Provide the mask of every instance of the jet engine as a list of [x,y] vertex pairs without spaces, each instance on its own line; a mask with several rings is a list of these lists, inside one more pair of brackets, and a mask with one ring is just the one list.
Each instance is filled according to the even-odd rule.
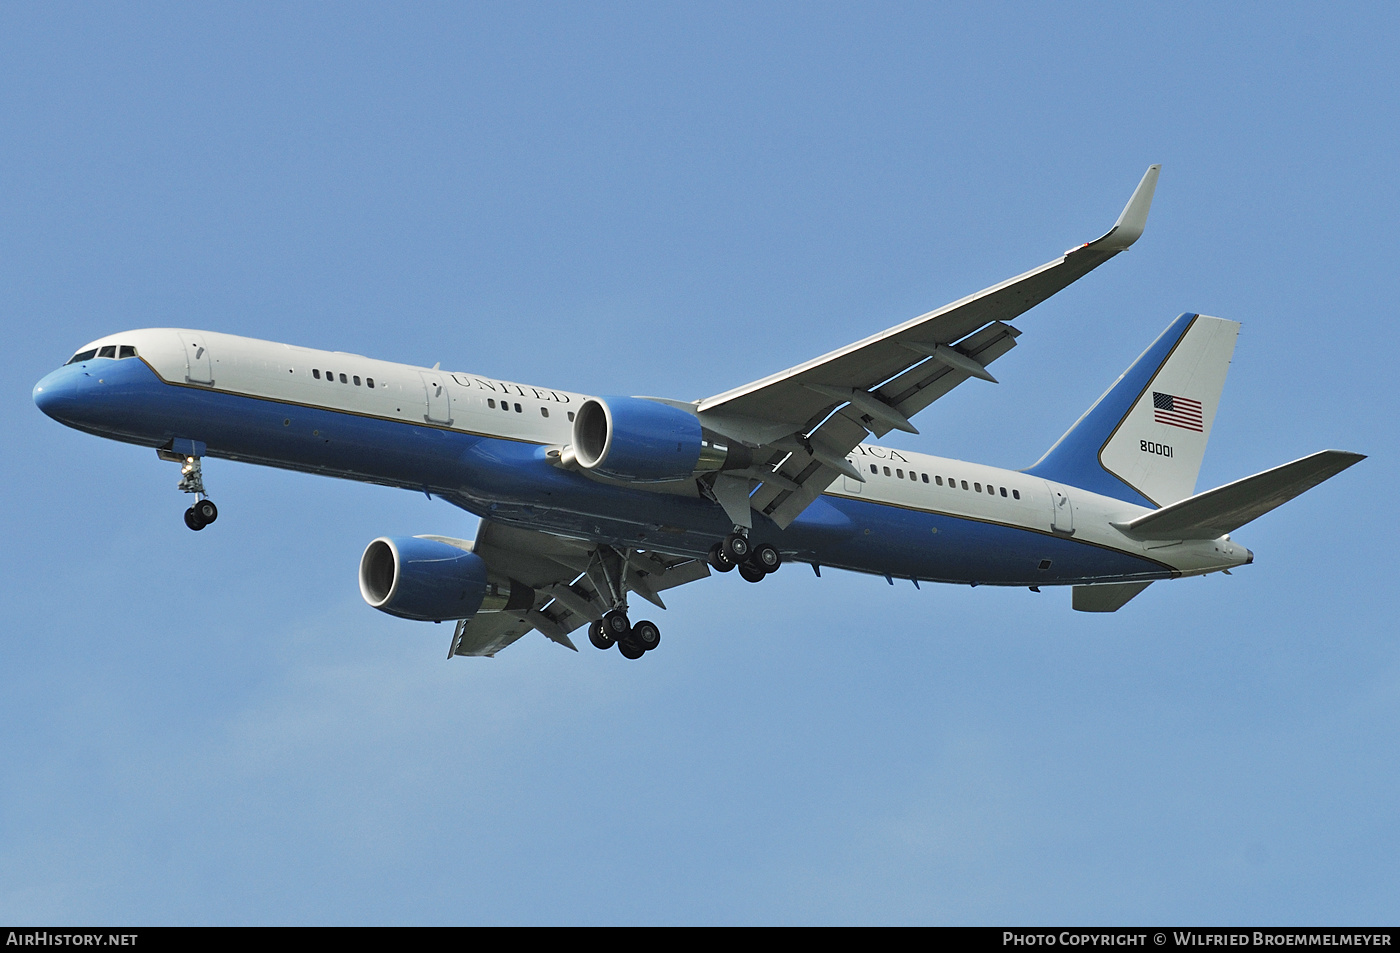
[[679,407],[645,398],[610,397],[585,399],[575,416],[571,451],[575,462],[582,468],[610,478],[631,482],[666,482],[686,479],[697,473],[746,467],[751,463],[751,453],[741,445],[703,429],[695,414]]
[[360,563],[359,582],[362,596],[370,606],[398,617],[423,621],[468,619],[480,612],[499,611],[527,612],[534,604],[535,591],[520,582],[491,574],[482,558],[470,550],[470,543],[435,536],[377,538],[367,546]]

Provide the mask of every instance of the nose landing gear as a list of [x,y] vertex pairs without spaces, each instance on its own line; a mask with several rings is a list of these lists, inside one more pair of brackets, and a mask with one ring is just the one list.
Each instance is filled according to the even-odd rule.
[[202,477],[201,459],[196,456],[184,456],[181,460],[181,478],[176,488],[184,492],[195,494],[197,501],[185,511],[184,518],[185,523],[190,530],[199,531],[217,519],[218,511],[214,503],[206,497]]

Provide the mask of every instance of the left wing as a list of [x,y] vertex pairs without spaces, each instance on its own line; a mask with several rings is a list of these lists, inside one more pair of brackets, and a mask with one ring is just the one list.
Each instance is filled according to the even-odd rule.
[[985,367],[1012,348],[1020,332],[1004,322],[1028,310],[1130,246],[1143,232],[1161,165],[1150,166],[1114,226],[1100,238],[1072,249],[1054,261],[875,335],[805,363],[699,402],[696,409],[704,427],[760,450],[750,471],[718,475],[711,486],[715,497],[738,525],[751,526],[750,507],[767,515],[784,528],[841,473],[863,482],[864,478],[845,458],[869,433],[879,437],[893,429],[917,433],[909,418],[971,376],[995,382]]
[[458,540],[443,540],[476,552],[491,572],[525,584],[534,590],[534,598],[529,608],[480,613],[457,624],[448,656],[492,656],[535,628],[551,640],[576,650],[567,633],[598,619],[631,591],[664,609],[659,592],[709,575],[709,567],[703,561],[637,550],[620,551],[605,545],[597,545],[482,519],[475,543]]

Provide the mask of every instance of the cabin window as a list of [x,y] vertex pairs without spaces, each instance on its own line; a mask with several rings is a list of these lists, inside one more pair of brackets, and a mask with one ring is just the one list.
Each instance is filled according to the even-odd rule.
[[929,478],[927,474],[920,474],[923,483],[928,484],[929,482]]
[[982,492],[982,488],[980,483],[974,483],[974,492]]
[[904,473],[902,469],[897,469],[896,474],[898,478],[903,479]]
[[573,422],[575,418],[575,413],[572,411],[567,412],[567,417],[570,422]]
[[1018,500],[1021,498],[1020,495],[1019,490],[1014,490],[1014,488],[1012,492],[1014,498]]
[[944,482],[942,477],[935,475],[935,481],[938,486],[942,486]]
[[491,409],[495,409],[496,403],[493,398],[487,398],[488,407]]
[[373,389],[375,386],[373,378],[366,378],[366,383],[369,388]]
[[891,469],[887,466],[883,468],[884,476],[891,476]]
[[347,376],[345,373],[339,373],[339,381],[342,383],[348,383]]
[[878,466],[874,464],[870,464],[870,469],[872,473],[878,475]]
[[123,359],[136,357],[136,350],[133,346],[125,345],[120,347],[119,358]]
[[540,409],[541,417],[548,418],[549,414],[548,408],[542,406],[538,409]]
[[321,379],[321,373],[319,369],[313,369],[312,372],[314,378],[318,380]]
[[514,409],[516,413],[522,413],[522,406],[518,403],[514,403]]
[[116,346],[112,345],[101,347],[98,353],[98,357],[107,358],[116,358]]
[[361,386],[361,380],[359,376],[353,376],[353,382],[355,386]]
[[962,489],[967,490],[969,489],[968,481],[964,480],[960,482]]
[[1000,496],[1004,498],[1007,497],[1007,491],[1005,487],[999,488]]

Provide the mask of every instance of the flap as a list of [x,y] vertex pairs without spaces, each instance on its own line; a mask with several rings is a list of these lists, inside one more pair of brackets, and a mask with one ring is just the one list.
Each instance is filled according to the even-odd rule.
[[[534,628],[561,645],[575,649],[567,634],[599,617],[614,604],[613,594],[601,592],[608,578],[621,579],[624,591],[634,592],[664,609],[658,592],[709,576],[708,564],[689,557],[635,550],[618,553],[611,548],[482,519],[472,550],[485,561],[488,571],[511,578],[536,590],[533,605],[522,611],[482,612],[457,624],[449,655],[491,656]],[[603,572],[599,562],[607,557],[620,563]]]

